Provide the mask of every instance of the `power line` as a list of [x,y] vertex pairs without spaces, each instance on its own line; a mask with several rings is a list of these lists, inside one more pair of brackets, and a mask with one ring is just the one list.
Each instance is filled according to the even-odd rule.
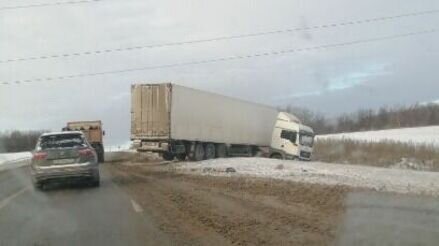
[[329,49],[375,42],[389,40],[434,33],[438,31],[437,29],[432,29],[430,30],[420,31],[381,37],[375,38],[365,39],[346,42],[323,45],[305,48],[290,49],[245,55],[239,55],[219,58],[177,63],[154,66],[135,68],[91,73],[87,73],[50,77],[11,81],[9,82],[0,82],[0,84],[6,85],[13,84],[20,84],[25,83],[46,81],[61,80],[76,78],[91,77],[114,74],[124,73],[148,70],[168,68],[187,66],[221,62],[228,61],[260,57],[273,56],[294,53]]
[[57,2],[49,3],[42,3],[25,5],[13,6],[8,6],[0,7],[0,11],[7,10],[14,10],[21,9],[34,8],[52,6],[66,5],[79,4],[85,3],[98,2],[103,0],[78,0],[76,1],[72,0],[70,1]]
[[375,18],[329,24],[317,25],[309,27],[287,29],[252,33],[237,35],[226,36],[204,39],[188,40],[190,41],[172,42],[159,44],[145,45],[121,48],[109,49],[93,50],[78,52],[39,56],[16,58],[4,60],[0,60],[0,63],[20,62],[36,60],[40,60],[73,57],[94,55],[98,55],[107,53],[129,51],[144,49],[160,48],[163,47],[178,46],[219,41],[229,40],[262,36],[294,32],[312,30],[335,28],[340,27],[370,23],[375,22],[379,22],[403,18],[434,14],[439,13],[439,10],[431,10],[427,11],[408,13],[399,15]]

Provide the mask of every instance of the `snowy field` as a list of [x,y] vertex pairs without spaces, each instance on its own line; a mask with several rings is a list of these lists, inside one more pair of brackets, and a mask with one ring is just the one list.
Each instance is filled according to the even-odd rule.
[[21,152],[17,153],[14,153],[0,154],[0,170],[1,170],[18,167],[21,166],[28,164],[32,156],[33,155],[29,152]]
[[432,126],[430,127],[407,128],[386,130],[361,132],[347,133],[325,135],[317,136],[317,141],[320,139],[332,139],[336,140],[343,139],[356,140],[372,142],[391,141],[407,143],[432,145],[439,146],[439,126]]
[[316,162],[308,162],[277,160],[260,158],[231,158],[229,159],[217,159],[198,162],[190,162],[176,163],[175,166],[178,171],[205,175],[222,176],[246,176],[277,179],[308,183],[315,183],[327,185],[344,185],[354,187],[401,193],[408,193],[423,194],[439,196],[439,172],[428,172],[370,167],[338,164],[328,164]]

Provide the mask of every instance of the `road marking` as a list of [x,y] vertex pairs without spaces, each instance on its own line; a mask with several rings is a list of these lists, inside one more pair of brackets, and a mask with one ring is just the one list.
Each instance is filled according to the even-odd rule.
[[6,198],[1,201],[0,202],[0,210],[1,210],[5,207],[14,199],[21,195],[28,190],[29,190],[29,187],[26,187],[22,189]]
[[135,201],[132,199],[131,198],[131,203],[133,208],[135,212],[139,213],[143,212],[143,208]]

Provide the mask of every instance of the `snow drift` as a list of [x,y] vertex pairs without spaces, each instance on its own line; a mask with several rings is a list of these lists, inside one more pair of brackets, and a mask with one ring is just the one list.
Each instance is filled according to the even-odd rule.
[[336,164],[329,164],[317,162],[308,162],[292,161],[257,158],[231,158],[227,159],[216,159],[198,162],[191,162],[175,163],[177,171],[206,175],[221,176],[242,176],[278,179],[306,183],[314,183],[328,185],[341,185],[360,188],[366,188],[375,190],[402,193],[408,193],[425,194],[439,196],[439,172],[427,172],[408,170],[390,169],[374,167]]
[[12,153],[0,154],[0,170],[8,169],[23,166],[28,164],[32,156],[33,155],[29,152],[20,152],[16,153]]
[[338,140],[343,140],[343,139],[364,141],[371,142],[392,141],[397,142],[417,144],[421,144],[439,146],[439,126],[430,126],[428,127],[406,128],[385,130],[371,131],[360,132],[346,133],[323,135],[317,136],[317,141],[321,139]]

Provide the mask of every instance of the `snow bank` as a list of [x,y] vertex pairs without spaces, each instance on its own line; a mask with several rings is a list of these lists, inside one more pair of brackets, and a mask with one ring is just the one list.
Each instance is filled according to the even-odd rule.
[[19,153],[14,153],[0,154],[0,170],[8,169],[26,165],[27,163],[28,165],[30,158],[31,160],[32,154],[29,152],[17,152]]
[[[230,159],[218,159],[199,162],[185,162],[175,164],[178,171],[217,176],[246,176],[279,179],[300,182],[330,185],[344,185],[354,187],[401,193],[408,193],[425,194],[439,196],[439,173],[407,170],[390,169],[373,167],[335,164],[330,164],[315,162],[308,162],[290,161],[256,158],[232,158]],[[226,170],[233,170],[237,172],[229,172]]]
[[105,152],[110,152],[131,151],[131,142],[126,142],[126,143],[119,145],[108,145],[104,146]]
[[439,147],[439,126],[432,126],[428,127],[407,128],[373,131],[362,132],[344,133],[337,134],[323,135],[317,136],[317,141],[320,139],[332,139],[337,140],[344,139],[365,141],[370,142],[393,141],[406,143],[421,144],[434,145]]
[[9,162],[20,161],[24,159],[30,159],[32,156],[33,155],[29,152],[20,152],[16,153],[10,153],[0,154],[0,165],[4,163]]

